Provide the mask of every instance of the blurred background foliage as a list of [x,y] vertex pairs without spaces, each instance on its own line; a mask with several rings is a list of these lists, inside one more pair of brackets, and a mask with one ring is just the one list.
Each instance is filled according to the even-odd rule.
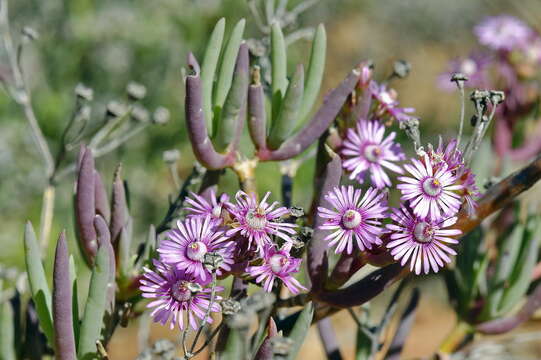
[[[157,223],[162,219],[168,206],[168,196],[176,191],[162,155],[165,150],[178,149],[182,155],[178,170],[181,178],[188,176],[194,163],[184,126],[182,67],[190,50],[201,60],[211,29],[219,18],[226,17],[228,32],[240,17],[247,18],[246,38],[262,36],[250,15],[246,0],[10,0],[10,20],[16,37],[25,25],[39,31],[39,39],[25,48],[23,65],[33,97],[34,110],[54,154],[57,150],[61,133],[74,107],[73,90],[79,81],[93,89],[92,121],[101,122],[107,102],[125,98],[125,87],[132,80],[147,86],[147,95],[142,104],[151,111],[162,105],[171,111],[169,124],[153,126],[115,151],[99,159],[97,165],[109,190],[116,164],[122,160],[124,177],[129,183],[131,198],[131,213],[135,220],[135,232],[142,240],[150,223]],[[536,14],[541,14],[541,4],[532,0],[521,1],[520,5],[504,0],[411,0],[389,1],[361,0],[321,0],[298,19],[297,27],[312,27],[325,22],[328,36],[327,64],[321,96],[339,82],[347,72],[361,60],[372,59],[376,66],[376,78],[383,79],[390,75],[393,61],[403,58],[412,64],[412,72],[407,79],[394,81],[391,85],[398,91],[401,105],[416,108],[416,115],[421,118],[423,141],[436,141],[436,134],[450,135],[456,132],[459,109],[459,95],[439,90],[436,79],[451,58],[467,55],[476,42],[471,28],[487,15],[510,13],[535,26]],[[38,223],[45,179],[42,164],[20,108],[3,92],[0,98],[0,250],[0,264],[23,268],[22,230],[25,219]],[[57,192],[52,238],[63,228],[67,229],[71,249],[75,249],[72,203],[73,174],[62,180]],[[311,194],[313,159],[301,166],[294,184],[294,204],[307,207]],[[277,164],[264,164],[258,168],[258,184],[260,191],[272,191],[279,198],[279,173]],[[307,62],[310,41],[301,40],[289,49],[291,71],[297,62]],[[235,176],[228,173],[222,178],[223,190],[232,192],[237,185]],[[4,63],[6,54],[0,53],[0,61]],[[74,160],[77,151],[68,155]],[[301,1],[292,0],[290,7]]]

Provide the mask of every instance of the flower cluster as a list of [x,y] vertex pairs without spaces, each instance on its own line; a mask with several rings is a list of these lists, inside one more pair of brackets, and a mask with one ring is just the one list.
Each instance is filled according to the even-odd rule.
[[[167,232],[167,238],[161,241],[157,250],[160,259],[153,262],[153,269],[146,268],[140,287],[144,297],[155,299],[147,305],[154,308],[152,315],[155,321],[164,324],[170,322],[170,327],[184,329],[185,317],[192,328],[197,329],[196,317],[209,323],[213,320],[204,311],[216,312],[221,310],[220,303],[221,297],[216,296],[211,300],[211,292],[222,291],[222,287],[216,286],[216,276],[224,277],[230,274],[240,272],[254,278],[256,283],[263,283],[263,288],[270,293],[277,278],[293,293],[298,293],[300,288],[306,290],[293,276],[299,269],[301,260],[290,255],[296,225],[282,221],[283,217],[289,214],[289,210],[283,207],[279,207],[277,202],[268,204],[269,192],[258,202],[255,194],[250,194],[240,191],[235,196],[236,203],[230,202],[227,195],[216,196],[215,191],[210,190],[209,199],[194,193],[186,201],[186,218],[177,222],[177,227]],[[220,260],[209,264],[207,257],[211,255]]]
[[[428,273],[431,269],[435,272],[451,261],[449,255],[455,255],[455,251],[447,245],[458,243],[453,237],[461,234],[460,230],[451,228],[457,221],[456,215],[462,207],[470,214],[475,211],[476,204],[475,199],[479,194],[475,182],[474,175],[464,163],[461,151],[457,147],[457,140],[452,140],[445,147],[441,140],[436,149],[429,144],[427,151],[421,151],[418,157],[411,158],[402,168],[389,162],[390,158],[395,161],[405,159],[398,146],[392,152],[390,143],[394,136],[390,136],[382,142],[384,126],[376,121],[370,122],[360,119],[355,130],[350,130],[343,144],[344,165],[352,170],[351,179],[360,180],[357,174],[363,171],[371,171],[372,182],[379,188],[368,188],[365,192],[352,186],[336,188],[325,196],[333,209],[322,207],[318,209],[320,217],[325,220],[319,229],[331,231],[326,237],[329,247],[335,247],[335,253],[347,252],[352,253],[355,243],[358,250],[364,251],[383,244],[382,235],[388,236],[389,240],[385,245],[393,257],[404,265],[409,261],[411,271]],[[381,164],[401,175],[405,171],[408,175],[398,176],[402,204],[397,208],[389,209],[387,205],[386,192],[379,190],[391,185],[386,176],[386,181],[381,182]],[[373,158],[371,145],[381,156],[381,162],[369,161]],[[384,226],[381,221],[388,218],[393,222]],[[347,158],[357,150],[356,158]],[[353,159],[357,162],[357,168],[353,167]],[[369,137],[373,142],[366,142]]]
[[501,89],[507,94],[502,106],[498,107],[496,115],[498,120],[495,125],[496,129],[493,134],[495,149],[499,157],[506,156],[514,160],[524,160],[537,154],[541,148],[541,143],[537,140],[541,131],[541,123],[532,134],[524,134],[526,140],[522,148],[512,149],[514,131],[517,123],[524,115],[532,112],[537,107],[540,90],[536,80],[539,65],[541,65],[541,35],[536,30],[517,18],[507,15],[501,15],[487,18],[474,27],[473,31],[479,43],[482,47],[473,51],[470,55],[464,58],[456,58],[449,63],[447,71],[438,76],[438,85],[447,92],[457,88],[450,80],[453,74],[458,73],[465,75],[468,80],[464,85],[469,88]]
[[[344,130],[340,151],[343,166],[349,173],[349,179],[363,186],[368,179],[371,187],[363,190],[352,185],[337,187],[326,194],[327,206],[318,207],[318,215],[323,221],[318,228],[328,232],[324,239],[335,252],[352,254],[354,250],[371,252],[376,248],[387,248],[391,255],[404,266],[409,262],[410,270],[418,274],[438,270],[451,261],[450,255],[455,255],[455,251],[447,244],[457,244],[456,236],[461,234],[460,230],[453,228],[460,210],[472,215],[477,205],[475,200],[479,195],[472,172],[466,165],[456,140],[451,140],[445,147],[441,138],[437,147],[428,144],[426,150],[416,147],[417,156],[408,159],[397,142],[395,132],[385,133],[392,120],[397,120],[400,126],[407,121],[412,109],[397,108],[396,92],[372,80],[371,67],[363,66],[359,86],[363,91],[359,103],[366,101],[367,93],[370,106],[355,114],[359,116],[354,126]],[[398,174],[398,184],[394,186],[401,192],[401,203],[395,208],[389,208],[387,200],[388,189],[394,187],[389,173]]]

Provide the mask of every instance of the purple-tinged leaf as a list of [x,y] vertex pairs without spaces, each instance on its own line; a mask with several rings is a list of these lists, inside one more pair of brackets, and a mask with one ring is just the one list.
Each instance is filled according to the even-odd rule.
[[324,219],[317,215],[317,207],[322,207],[331,208],[332,206],[325,197],[332,189],[340,185],[342,170],[342,163],[340,157],[329,149],[325,149],[324,140],[322,139],[319,146],[318,153],[318,162],[325,164],[322,172],[316,175],[314,187],[316,190],[314,208],[313,206],[314,218],[313,223],[314,233],[307,250],[307,259],[308,269],[312,286],[311,292],[316,294],[322,291],[327,279],[328,264],[326,251],[328,247],[327,242],[323,239],[327,236],[327,232],[318,228],[323,224]]
[[272,360],[274,353],[272,345],[271,340],[274,337],[278,334],[276,324],[271,316],[270,318],[269,316],[267,336],[264,339],[259,348],[254,358],[256,360]]
[[119,164],[115,172],[112,190],[112,209],[110,225],[111,242],[116,250],[117,249],[121,231],[126,224],[129,216],[129,212],[126,197],[126,193],[123,181],[121,177],[121,165]]
[[97,250],[96,234],[93,223],[95,214],[95,194],[94,159],[90,149],[86,149],[81,159],[76,187],[75,204],[75,213],[79,245],[82,251],[83,256],[88,264],[92,266]]
[[109,277],[107,287],[107,311],[112,314],[114,307],[115,303],[116,283],[115,281],[116,277],[116,267],[115,254],[114,249],[111,243],[111,237],[109,229],[106,222],[100,215],[96,215],[94,222],[95,229],[96,229],[98,244],[99,248],[104,247],[108,250],[109,254]]
[[56,359],[65,360],[76,360],[76,350],[73,325],[72,310],[72,284],[70,280],[69,261],[69,256],[67,243],[65,235],[65,231],[62,231],[57,243],[54,263],[52,304],[53,310],[53,321],[55,333],[55,355]]
[[226,155],[217,153],[208,134],[204,113],[202,106],[202,91],[199,65],[191,52],[188,57],[188,65],[190,70],[194,74],[189,74],[186,79],[185,113],[186,123],[188,134],[195,156],[202,165],[209,169],[220,169],[233,165],[235,158],[235,154],[231,153]]
[[108,196],[100,174],[97,170],[94,173],[95,203],[96,213],[102,216],[104,220],[108,223],[110,221],[111,213]]
[[402,314],[399,322],[398,323],[398,327],[393,337],[385,358],[388,360],[398,360],[402,358],[401,355],[402,351],[408,337],[411,333],[411,329],[413,325],[415,318],[419,302],[420,292],[418,288],[414,288],[407,306]]
[[404,268],[398,263],[396,263],[374,271],[353,284],[349,286],[339,290],[323,292],[318,295],[318,300],[338,308],[345,308],[360,305],[372,299],[383,291],[402,278],[401,275],[405,275],[409,273],[408,268]]
[[539,284],[528,298],[527,301],[519,311],[515,315],[503,318],[493,320],[482,323],[476,326],[476,330],[485,334],[501,334],[510,331],[531,318],[537,309],[541,308],[541,284]]
[[331,318],[325,318],[317,323],[317,329],[326,354],[328,360],[341,360],[342,358],[339,347],[334,330],[332,326]]

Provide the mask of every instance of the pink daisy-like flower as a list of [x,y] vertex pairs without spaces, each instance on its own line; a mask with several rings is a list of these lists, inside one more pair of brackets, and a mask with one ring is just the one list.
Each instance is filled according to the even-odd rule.
[[378,219],[384,218],[388,209],[387,204],[386,193],[380,192],[373,188],[369,188],[362,197],[362,191],[359,189],[354,190],[353,186],[343,187],[335,188],[328,194],[324,196],[334,208],[334,210],[330,210],[323,207],[318,207],[318,215],[326,220],[319,228],[325,230],[329,230],[334,231],[324,238],[329,242],[328,247],[336,246],[335,253],[341,253],[345,249],[349,255],[353,250],[353,240],[355,239],[357,245],[360,250],[371,249],[373,244],[378,245],[382,244],[380,237],[384,231],[381,227],[381,223]]
[[230,266],[233,262],[233,244],[228,239],[224,232],[215,228],[212,223],[211,217],[207,216],[205,219],[197,218],[189,218],[184,221],[177,221],[177,228],[168,232],[168,239],[162,240],[157,250],[160,254],[160,258],[163,262],[175,266],[178,270],[183,270],[200,278],[204,281],[210,278],[210,272],[205,268],[204,263],[205,254],[212,252],[216,252],[222,256],[223,261],[216,272],[219,276],[223,270],[230,271]]
[[[144,298],[155,299],[146,306],[154,309],[151,314],[155,322],[159,322],[163,325],[170,321],[170,328],[173,330],[176,324],[180,329],[184,329],[185,315],[191,327],[195,330],[198,326],[195,317],[203,319],[206,311],[210,304],[211,288],[202,288],[201,291],[193,292],[192,289],[204,286],[196,277],[172,266],[154,260],[155,271],[145,267],[143,276],[140,282],[140,289]],[[220,312],[222,307],[216,302],[212,302],[211,312]],[[211,324],[213,319],[209,316],[206,321]],[[216,291],[222,291],[224,287],[216,287]],[[214,300],[219,301],[222,297],[216,296]]]
[[457,183],[456,176],[450,171],[445,163],[441,167],[434,169],[432,163],[426,153],[424,157],[424,163],[416,159],[411,159],[412,164],[407,164],[403,166],[413,177],[402,176],[398,178],[403,183],[396,186],[402,193],[402,201],[410,201],[410,205],[413,209],[414,213],[420,217],[424,218],[429,215],[433,219],[437,219],[441,217],[442,211],[445,216],[451,216],[457,213],[461,204],[461,197],[455,192],[462,189],[463,185]]
[[393,162],[403,160],[405,156],[401,149],[399,144],[393,142],[396,135],[395,131],[391,133],[384,139],[385,126],[378,121],[371,121],[359,120],[355,129],[348,129],[346,138],[343,143],[342,153],[346,159],[343,164],[344,168],[351,171],[350,179],[357,178],[362,183],[366,172],[369,172],[373,184],[379,189],[381,189],[387,186],[391,186],[391,182],[384,169],[385,168],[397,173],[403,174],[403,170]]
[[287,242],[292,242],[291,234],[295,234],[295,224],[279,222],[279,218],[289,213],[288,209],[284,207],[280,207],[276,208],[279,202],[275,202],[269,205],[267,202],[270,192],[268,192],[258,204],[255,193],[248,194],[242,191],[238,191],[235,197],[237,204],[228,203],[227,207],[236,222],[232,224],[233,228],[227,231],[227,236],[231,236],[239,231],[242,236],[248,239],[249,247],[254,241],[260,254],[263,254],[265,245],[272,245],[271,235],[277,236]]
[[414,112],[414,108],[405,107],[403,108],[398,106],[399,102],[397,100],[397,93],[392,89],[388,89],[384,83],[380,85],[374,81],[371,81],[369,85],[369,91],[372,93],[372,97],[377,100],[378,104],[375,110],[376,117],[381,118],[386,115],[400,122],[409,120],[413,117],[410,114]]
[[285,243],[281,249],[276,249],[275,246],[266,246],[264,252],[262,265],[258,266],[249,266],[246,270],[249,275],[255,277],[255,281],[258,283],[264,282],[263,287],[265,291],[272,292],[273,285],[276,278],[280,279],[293,294],[297,294],[299,289],[308,290],[297,281],[292,274],[298,272],[302,260],[290,256],[291,243]]
[[210,202],[203,197],[195,193],[191,192],[191,198],[186,198],[186,203],[190,205],[184,209],[190,212],[186,217],[196,217],[203,218],[210,216],[213,221],[218,225],[222,223],[222,212],[224,209],[225,205],[229,200],[228,195],[224,193],[218,199],[215,192],[213,188],[210,192]]
[[525,46],[534,34],[532,29],[522,21],[512,16],[506,15],[499,15],[501,16],[488,17],[480,23],[474,28],[474,32],[480,43],[489,47],[495,50],[513,50]]
[[475,199],[481,195],[476,185],[475,178],[475,174],[469,169],[465,169],[462,175],[461,174],[459,180],[462,184],[463,188],[461,192],[464,203],[464,205],[469,216],[471,216],[474,214],[477,207],[477,203]]
[[447,263],[451,262],[449,255],[456,255],[455,250],[445,244],[457,244],[458,240],[451,238],[462,233],[459,229],[447,229],[456,223],[457,219],[456,217],[446,219],[430,220],[417,217],[407,207],[403,207],[399,209],[394,209],[390,216],[395,223],[387,225],[387,229],[391,232],[390,237],[390,242],[386,245],[391,251],[391,255],[404,266],[409,260],[410,264],[410,270],[420,275],[422,269],[426,275],[432,269],[435,273]]
[[443,164],[447,165],[447,169],[451,171],[456,171],[462,168],[464,163],[461,151],[457,149],[457,140],[455,139],[451,140],[445,147],[443,144],[442,138],[440,137],[438,146],[435,150],[432,145],[429,144],[427,153],[431,163],[434,169],[439,169]]

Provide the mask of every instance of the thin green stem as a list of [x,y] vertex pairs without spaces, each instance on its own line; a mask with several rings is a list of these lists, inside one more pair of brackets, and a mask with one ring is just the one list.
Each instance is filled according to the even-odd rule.
[[216,275],[216,269],[213,269],[212,272],[211,294],[208,307],[203,318],[202,319],[190,348],[190,353],[192,353],[202,332],[202,330],[206,327],[207,323],[207,319],[209,318],[213,304],[215,299],[217,282]]

